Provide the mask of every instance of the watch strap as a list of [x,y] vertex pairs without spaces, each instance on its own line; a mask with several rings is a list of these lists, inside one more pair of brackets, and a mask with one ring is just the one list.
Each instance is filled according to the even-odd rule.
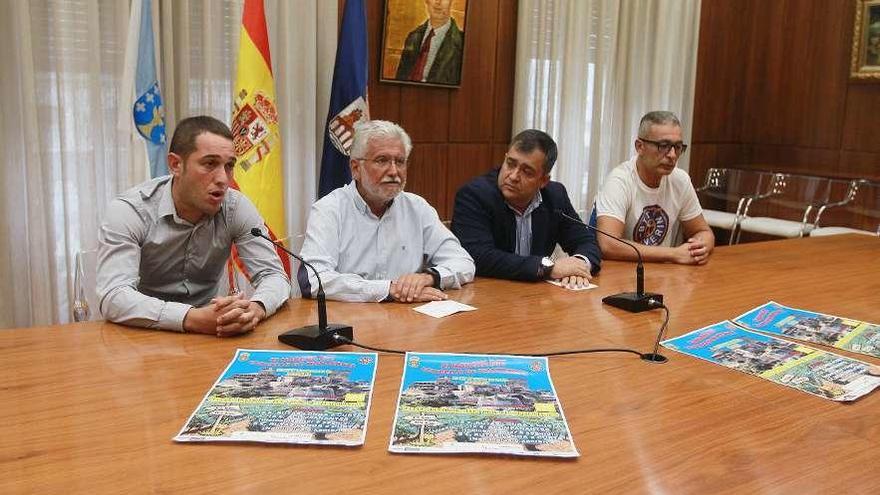
[[425,272],[431,276],[433,280],[432,287],[439,290],[441,289],[441,277],[439,271],[433,267],[429,267]]

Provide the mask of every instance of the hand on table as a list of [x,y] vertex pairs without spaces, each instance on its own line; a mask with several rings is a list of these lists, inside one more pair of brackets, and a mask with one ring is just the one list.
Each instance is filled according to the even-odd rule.
[[404,275],[391,282],[389,294],[395,301],[402,302],[425,302],[445,300],[449,297],[440,290],[432,287],[433,279],[430,274],[418,273]]
[[214,298],[209,305],[199,308],[190,309],[184,319],[184,331],[207,334],[213,334],[219,337],[228,337],[238,335],[252,331],[265,316],[265,311],[260,303],[244,299],[244,295],[239,294],[231,296]]

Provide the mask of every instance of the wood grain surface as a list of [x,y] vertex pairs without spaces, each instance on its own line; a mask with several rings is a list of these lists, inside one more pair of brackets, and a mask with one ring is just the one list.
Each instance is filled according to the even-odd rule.
[[[284,330],[316,321],[313,301],[292,300],[278,314],[244,337],[229,339],[141,330],[100,322],[0,331],[3,418],[0,439],[0,493],[612,493],[879,493],[880,479],[872,473],[880,452],[880,391],[851,404],[837,404],[669,351],[667,365],[648,364],[629,354],[594,354],[550,358],[550,371],[581,457],[573,460],[518,458],[495,456],[392,455],[387,450],[404,358],[380,354],[365,446],[359,448],[307,447],[254,444],[179,444],[171,441],[238,348],[287,349],[275,339]],[[663,317],[660,311],[632,315],[602,305],[601,297],[634,287],[634,266],[607,261],[594,291],[569,292],[545,283],[532,284],[483,279],[449,295],[479,310],[438,320],[414,312],[411,305],[329,303],[330,321],[354,324],[356,340],[372,345],[429,352],[531,353],[595,347],[627,347],[648,351]],[[671,310],[670,337],[735,316],[771,299],[786,305],[880,323],[880,239],[859,235],[758,243],[719,248],[706,267],[647,265],[646,289],[663,293]]]
[[880,117],[880,85],[850,78],[854,18],[858,2],[849,0],[703,0],[701,11],[693,122],[683,124],[693,130],[689,174],[700,184],[709,167],[737,167],[837,177],[880,180]]

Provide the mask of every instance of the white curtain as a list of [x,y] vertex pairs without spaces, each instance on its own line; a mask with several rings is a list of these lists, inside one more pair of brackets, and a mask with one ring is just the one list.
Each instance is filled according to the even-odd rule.
[[[651,110],[671,110],[682,119],[686,143],[690,136],[699,25],[700,0],[520,0],[518,14],[516,77],[514,104],[514,133],[527,128],[543,129],[555,138],[559,147],[559,158],[552,177],[565,185],[576,209],[589,213],[597,191],[609,171],[634,153],[633,143],[641,116]],[[687,153],[678,163],[687,171]]]
[[[129,15],[129,2],[114,0],[0,0],[0,55],[4,61],[0,75],[0,126],[4,155],[0,186],[0,328],[69,322],[75,252],[96,248],[97,230],[109,200],[146,177],[139,143],[117,131],[118,106],[131,104],[120,92]],[[304,231],[309,207],[314,199],[323,123],[327,109],[337,33],[337,2],[320,0],[266,0],[266,10],[282,133],[286,182],[285,187],[288,230],[293,236]],[[169,137],[177,120],[190,115],[209,114],[229,123],[243,0],[158,0],[154,5],[160,66],[160,85],[165,101]]]

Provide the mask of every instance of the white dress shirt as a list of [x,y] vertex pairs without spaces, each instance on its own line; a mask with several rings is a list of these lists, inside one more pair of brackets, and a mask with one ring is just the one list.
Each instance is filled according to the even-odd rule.
[[[380,218],[373,214],[353,182],[337,189],[318,201],[312,206],[301,256],[320,272],[326,297],[337,300],[357,302],[382,301],[388,297],[391,281],[405,274],[417,273],[428,267],[434,267],[441,276],[441,289],[457,288],[472,281],[475,273],[474,262],[455,237],[440,221],[436,211],[423,198],[408,192],[400,193]],[[317,294],[318,283],[312,272],[301,265],[296,276],[302,293],[306,298]]]

